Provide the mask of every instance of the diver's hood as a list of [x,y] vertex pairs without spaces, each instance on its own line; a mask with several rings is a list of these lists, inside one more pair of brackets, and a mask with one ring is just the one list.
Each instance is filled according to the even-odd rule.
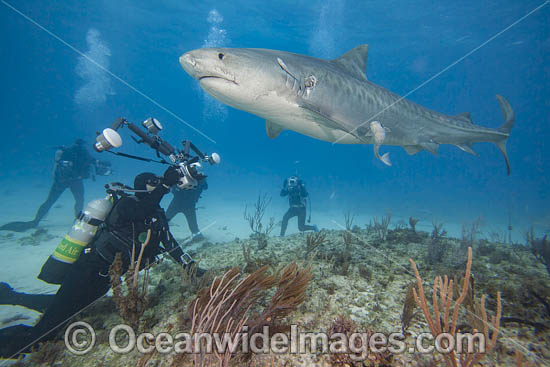
[[[157,176],[154,174],[150,172],[146,172],[140,174],[135,177],[134,182],[134,189],[137,190],[147,190],[146,186],[149,181],[154,180]],[[135,195],[136,197],[141,198],[145,197],[148,193],[146,192],[136,192]]]

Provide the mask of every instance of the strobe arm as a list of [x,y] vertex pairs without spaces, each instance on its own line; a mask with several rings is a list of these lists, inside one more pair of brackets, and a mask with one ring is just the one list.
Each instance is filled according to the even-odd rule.
[[143,142],[150,146],[152,148],[159,151],[162,154],[168,156],[175,153],[175,149],[168,143],[164,141],[158,137],[154,137],[148,134],[142,129],[138,126],[132,123],[127,123],[128,128],[135,134],[141,138]]

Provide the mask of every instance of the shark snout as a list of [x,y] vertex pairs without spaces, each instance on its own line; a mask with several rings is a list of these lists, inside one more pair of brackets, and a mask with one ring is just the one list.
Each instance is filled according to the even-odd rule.
[[179,59],[180,64],[187,73],[191,76],[196,79],[199,77],[197,70],[197,63],[196,58],[192,56],[191,52],[186,52],[188,53],[183,54]]

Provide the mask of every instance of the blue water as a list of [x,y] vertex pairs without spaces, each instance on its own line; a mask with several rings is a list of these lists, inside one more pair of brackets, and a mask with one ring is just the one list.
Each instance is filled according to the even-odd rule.
[[[543,3],[539,0],[438,2],[426,1],[284,1],[266,2],[244,1],[205,1],[198,4],[179,1],[81,1],[75,4],[64,1],[45,2],[12,0],[0,4],[2,48],[1,66],[2,132],[0,171],[4,186],[41,181],[48,185],[54,145],[69,144],[77,135],[93,142],[96,133],[109,125],[115,117],[123,116],[136,123],[155,115],[165,126],[164,137],[175,145],[183,138],[191,139],[203,150],[221,153],[223,164],[209,169],[210,197],[219,197],[219,205],[225,205],[224,198],[248,198],[250,202],[261,189],[276,197],[283,178],[298,171],[308,184],[315,210],[333,209],[384,214],[388,209],[403,216],[422,214],[427,222],[434,218],[458,222],[470,221],[479,216],[504,229],[511,214],[517,241],[526,227],[534,223],[539,234],[550,229],[549,163],[550,115],[550,4],[530,15],[407,97],[413,101],[449,115],[469,111],[475,123],[496,128],[504,122],[494,94],[505,95],[516,112],[516,124],[507,145],[513,173],[508,178],[501,153],[492,144],[476,144],[477,158],[450,146],[441,146],[438,157],[424,151],[411,157],[398,147],[383,147],[392,156],[393,166],[388,168],[375,158],[371,146],[332,145],[287,130],[273,141],[266,136],[263,119],[225,106],[207,96],[179,65],[178,58],[183,52],[206,46],[249,47],[277,49],[324,58],[335,58],[361,43],[370,44],[366,75],[372,81],[403,96]],[[137,172],[153,169],[161,174],[163,167],[110,156],[116,171],[116,178],[130,183]],[[126,131],[124,152],[152,156],[150,151],[132,142]],[[83,52],[110,71],[117,79],[82,58],[75,50]],[[215,144],[174,117],[171,112],[211,137]],[[160,108],[142,93],[164,107]]]

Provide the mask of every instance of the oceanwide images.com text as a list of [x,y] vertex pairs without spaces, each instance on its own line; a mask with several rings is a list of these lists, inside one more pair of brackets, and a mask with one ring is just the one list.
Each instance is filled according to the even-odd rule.
[[[351,359],[362,360],[370,353],[382,353],[389,352],[393,354],[410,353],[449,353],[453,351],[459,353],[485,353],[485,339],[483,333],[458,333],[454,335],[443,333],[435,337],[430,333],[420,333],[414,339],[414,343],[406,343],[401,333],[386,334],[373,332],[363,333],[359,332],[348,335],[341,333],[329,335],[325,333],[301,332],[297,325],[291,325],[290,333],[278,333],[270,334],[268,325],[264,327],[262,332],[249,335],[245,325],[240,333],[233,334],[181,333],[170,333],[162,332],[157,334],[147,333],[136,334],[130,326],[123,324],[114,327],[109,334],[109,346],[115,353],[124,354],[137,349],[141,353],[146,354],[156,352],[163,354],[174,352],[192,354],[229,353],[280,354],[300,354],[313,353],[329,354],[344,353],[349,354]],[[88,324],[82,321],[70,324],[65,333],[65,343],[69,351],[75,354],[82,355],[92,351],[96,341],[95,330]]]

